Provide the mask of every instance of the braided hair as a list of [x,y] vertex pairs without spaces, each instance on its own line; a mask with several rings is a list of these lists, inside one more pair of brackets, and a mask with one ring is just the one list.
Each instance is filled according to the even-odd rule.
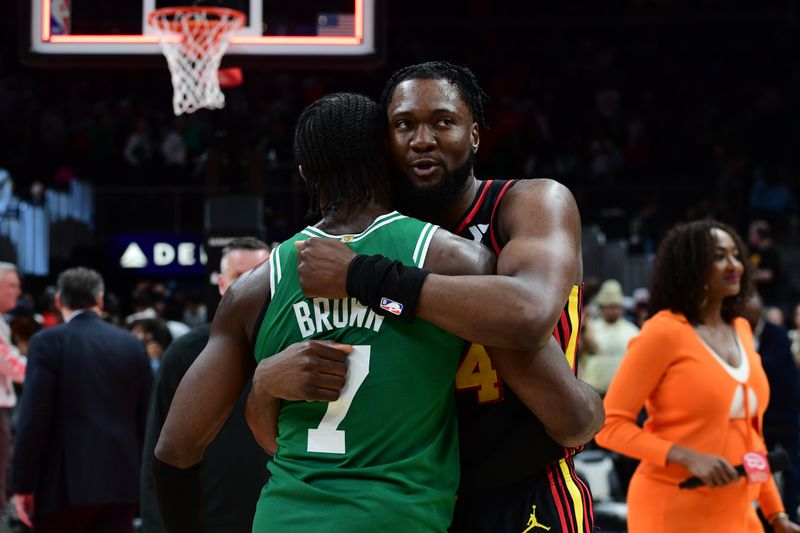
[[447,80],[456,87],[462,100],[466,103],[472,114],[473,119],[481,127],[487,126],[484,108],[489,98],[479,84],[475,75],[468,67],[441,61],[432,61],[405,67],[395,72],[385,86],[380,101],[380,105],[385,115],[397,85],[407,80],[422,79]]
[[[379,150],[382,137],[382,118],[377,104],[366,96],[350,93],[334,93],[321,98],[307,107],[299,117],[294,136],[294,148],[297,164],[302,165],[310,197],[308,216],[315,216],[321,212],[338,210],[346,199],[351,204],[364,203],[374,197],[372,177],[381,175]],[[320,205],[321,198],[325,199],[326,205]]]
[[737,295],[727,297],[723,299],[721,312],[723,320],[729,323],[738,315],[749,299],[751,276],[747,250],[742,240],[734,229],[727,225],[713,220],[707,219],[677,225],[670,230],[659,245],[653,267],[651,286],[650,314],[666,309],[683,314],[691,324],[700,323],[700,303],[703,298],[705,285],[712,268],[715,242],[710,230],[718,229],[730,235],[734,242],[744,269],[740,282],[741,289]]

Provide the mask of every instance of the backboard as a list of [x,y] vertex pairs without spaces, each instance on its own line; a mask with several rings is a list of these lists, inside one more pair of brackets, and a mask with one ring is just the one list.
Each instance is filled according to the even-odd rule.
[[209,1],[175,0],[31,0],[22,3],[25,29],[30,31],[22,37],[23,59],[26,63],[40,66],[63,67],[90,65],[124,67],[144,64],[163,65],[162,52],[155,32],[146,23],[147,14],[156,9],[184,5],[232,8],[247,14],[246,27],[232,35],[225,59],[225,64],[255,67],[332,67],[365,66],[380,62],[383,48],[382,0],[303,0],[296,2],[261,0],[213,0]]

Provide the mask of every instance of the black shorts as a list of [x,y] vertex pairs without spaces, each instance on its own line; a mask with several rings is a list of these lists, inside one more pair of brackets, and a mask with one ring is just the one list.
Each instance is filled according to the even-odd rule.
[[575,474],[571,458],[562,460],[547,467],[545,472],[534,477],[483,492],[460,495],[457,501],[450,533],[587,533],[593,531],[592,500],[588,485]]

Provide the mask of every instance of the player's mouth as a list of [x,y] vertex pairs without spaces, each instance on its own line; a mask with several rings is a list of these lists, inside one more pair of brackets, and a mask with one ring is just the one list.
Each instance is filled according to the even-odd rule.
[[417,160],[411,163],[411,168],[415,175],[419,177],[428,177],[434,174],[441,166],[439,162],[435,160],[429,159],[420,159],[422,160]]

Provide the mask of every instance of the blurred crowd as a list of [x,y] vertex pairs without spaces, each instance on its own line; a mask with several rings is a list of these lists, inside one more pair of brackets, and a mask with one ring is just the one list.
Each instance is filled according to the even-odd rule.
[[[490,95],[489,129],[483,132],[478,166],[482,176],[555,176],[575,191],[585,222],[606,221],[610,231],[630,238],[649,251],[673,222],[711,215],[740,229],[752,217],[767,218],[780,238],[797,235],[798,149],[797,68],[787,24],[792,15],[767,3],[749,20],[733,18],[713,2],[704,5],[711,13],[704,23],[681,17],[647,18],[655,7],[633,1],[628,19],[620,14],[592,19],[562,18],[555,12],[538,21],[536,9],[518,2],[494,7],[476,1],[465,5],[464,25],[455,25],[447,39],[427,34],[423,22],[400,18],[390,24],[391,37],[384,64],[372,70],[344,75],[334,71],[245,70],[245,85],[226,91],[226,109],[174,118],[171,113],[171,88],[167,68],[149,71],[85,69],[78,78],[73,71],[22,68],[10,53],[0,54],[0,165],[10,170],[19,195],[35,195],[42,185],[56,186],[71,174],[90,181],[98,187],[171,185],[205,187],[210,194],[227,191],[265,193],[276,241],[294,232],[303,215],[286,211],[285,194],[304,194],[289,185],[296,178],[292,163],[291,136],[296,116],[304,106],[329,91],[348,90],[377,96],[386,76],[400,65],[434,57],[470,64]],[[478,16],[497,21],[498,27],[479,27]],[[153,213],[170,225],[170,213]],[[518,31],[526,20],[536,31]],[[114,227],[113,212],[105,226]],[[498,52],[512,47],[514,55]]]
[[[111,324],[129,329],[145,345],[154,373],[158,368],[160,358],[171,342],[196,327],[208,322],[206,305],[200,297],[175,288],[172,284],[143,280],[136,283],[128,299],[131,303],[127,312],[121,308],[119,297],[112,292],[105,293],[102,318]],[[24,283],[17,305],[6,314],[14,343],[24,356],[31,336],[42,329],[63,323],[55,305],[56,286],[49,286],[38,296],[25,291]]]
[[[617,279],[597,280],[591,279],[586,282],[584,317],[582,324],[580,377],[590,383],[601,393],[605,393],[617,367],[626,351],[628,342],[637,335],[644,322],[649,318],[650,293],[648,287],[635,287],[627,295]],[[800,369],[800,302],[781,253],[775,245],[770,223],[763,219],[755,219],[748,224],[747,243],[755,291],[763,302],[765,320],[783,329],[791,342],[792,358]]]

